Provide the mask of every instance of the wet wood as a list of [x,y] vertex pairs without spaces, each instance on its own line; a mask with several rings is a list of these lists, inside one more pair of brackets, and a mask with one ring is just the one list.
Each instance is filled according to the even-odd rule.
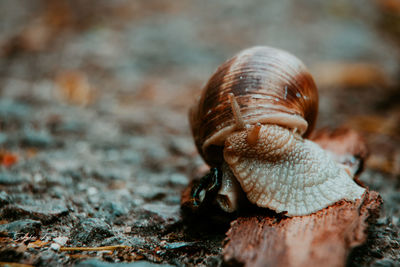
[[367,146],[364,138],[357,131],[344,127],[333,130],[327,129],[321,129],[316,132],[310,139],[319,144],[322,148],[331,152],[335,155],[340,156],[350,155],[355,156],[361,160],[365,160],[369,154]]
[[363,185],[358,179],[358,177],[364,169],[364,163],[369,155],[368,147],[364,138],[359,132],[345,127],[340,127],[340,128],[333,130],[325,128],[317,131],[312,135],[310,139],[320,145],[324,149],[330,152],[336,161],[341,164],[347,166],[350,173],[358,184]]
[[287,218],[280,219],[273,216],[269,217],[258,216],[248,217],[241,217],[231,223],[231,227],[227,234],[227,242],[224,248],[224,260],[229,263],[241,263],[247,266],[335,266],[345,266],[347,256],[352,248],[363,243],[367,239],[366,231],[369,220],[374,218],[378,215],[381,202],[379,195],[372,191],[366,193],[364,198],[354,203],[342,201],[335,205],[308,216]]

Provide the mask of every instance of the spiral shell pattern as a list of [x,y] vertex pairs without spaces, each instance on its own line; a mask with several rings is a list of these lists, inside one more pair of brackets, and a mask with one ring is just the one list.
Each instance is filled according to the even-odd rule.
[[207,163],[212,166],[221,164],[223,160],[222,149],[227,136],[236,130],[231,105],[227,94],[232,93],[239,105],[245,124],[265,123],[276,124],[291,129],[297,129],[300,134],[306,137],[310,134],[314,127],[318,109],[318,95],[316,86],[310,74],[302,62],[290,53],[270,47],[254,47],[243,51],[221,65],[208,81],[204,88],[199,102],[191,108],[189,117],[193,135],[199,152]]

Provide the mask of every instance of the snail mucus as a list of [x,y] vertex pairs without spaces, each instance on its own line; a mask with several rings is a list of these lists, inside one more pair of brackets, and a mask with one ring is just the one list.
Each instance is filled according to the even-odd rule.
[[354,201],[364,194],[365,190],[354,182],[351,172],[343,165],[335,161],[331,155],[317,144],[308,139],[315,125],[318,108],[318,92],[312,77],[302,62],[290,53],[272,47],[254,47],[242,51],[221,65],[211,77],[203,89],[200,99],[190,110],[189,117],[192,132],[197,149],[204,160],[212,169],[192,191],[193,205],[201,205],[207,192],[216,191],[213,202],[218,204],[223,211],[230,212],[236,211],[243,196],[257,206],[270,209],[288,216],[299,216],[311,214],[342,200]]

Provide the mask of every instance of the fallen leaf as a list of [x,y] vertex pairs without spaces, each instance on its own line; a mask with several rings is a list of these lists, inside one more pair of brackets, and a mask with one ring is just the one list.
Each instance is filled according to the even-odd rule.
[[58,92],[61,99],[71,104],[82,106],[86,106],[94,102],[95,96],[95,92],[93,87],[91,86],[87,77],[84,73],[76,70],[71,71],[64,71],[58,74],[56,78],[56,83],[58,86],[59,90]]
[[40,248],[48,244],[50,242],[44,242],[38,239],[39,240],[37,240],[34,242],[29,243],[27,247],[30,248]]
[[18,162],[18,156],[15,154],[8,151],[2,150],[4,151],[0,151],[0,165],[2,165],[6,167],[10,167]]

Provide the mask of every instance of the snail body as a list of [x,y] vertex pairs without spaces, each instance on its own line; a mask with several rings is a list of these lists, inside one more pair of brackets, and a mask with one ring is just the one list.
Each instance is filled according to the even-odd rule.
[[236,209],[240,200],[238,186],[243,190],[247,198],[251,203],[280,212],[285,212],[287,216],[298,216],[313,213],[343,199],[352,201],[361,197],[365,190],[355,183],[349,173],[318,145],[304,138],[308,137],[314,128],[318,109],[318,93],[314,81],[302,62],[292,55],[284,51],[269,47],[254,47],[243,51],[220,66],[210,79],[204,88],[200,100],[190,110],[190,122],[196,146],[203,159],[212,167],[222,166],[224,174],[223,185],[217,197],[217,203],[226,211],[231,212]]
[[342,199],[353,200],[359,198],[365,191],[355,183],[344,168],[338,165],[331,156],[315,143],[303,138],[289,130],[277,125],[264,125],[260,131],[258,142],[254,146],[247,144],[247,131],[236,132],[228,137],[224,151],[224,158],[242,187],[250,201],[258,206],[270,208],[278,212],[287,212],[286,215],[291,216],[306,215],[324,208]]

